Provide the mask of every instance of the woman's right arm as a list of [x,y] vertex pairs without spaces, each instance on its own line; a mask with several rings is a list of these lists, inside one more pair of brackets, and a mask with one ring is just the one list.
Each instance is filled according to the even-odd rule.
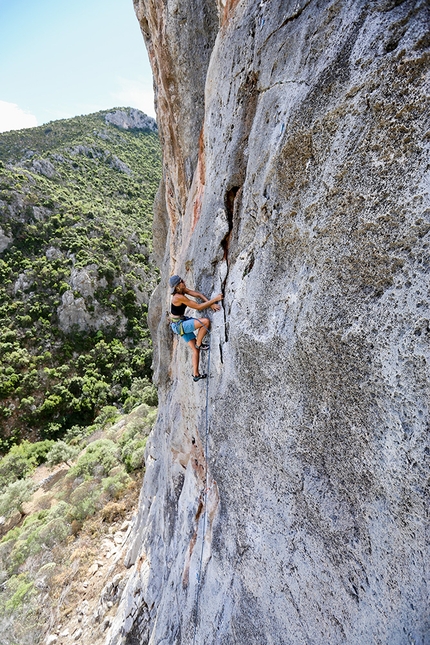
[[219,294],[210,300],[202,303],[197,303],[189,299],[185,296],[181,296],[178,300],[183,304],[190,308],[194,309],[198,311],[201,311],[208,308],[212,305],[222,300],[223,298],[223,294]]

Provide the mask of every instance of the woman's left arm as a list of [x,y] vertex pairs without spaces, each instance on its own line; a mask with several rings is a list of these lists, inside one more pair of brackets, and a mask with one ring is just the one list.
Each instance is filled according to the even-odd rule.
[[198,292],[186,288],[185,291],[185,293],[193,297],[200,298],[204,302],[208,302],[208,298],[206,297],[202,294]]
[[[208,298],[202,294],[198,292],[186,288],[185,291],[186,294],[199,299],[203,300],[203,302],[209,302]],[[221,307],[217,304],[213,304],[209,307],[214,311],[219,311]]]

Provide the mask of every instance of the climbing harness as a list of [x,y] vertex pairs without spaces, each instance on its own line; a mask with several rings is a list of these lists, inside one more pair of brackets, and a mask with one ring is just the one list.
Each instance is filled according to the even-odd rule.
[[185,332],[183,328],[183,323],[184,321],[189,319],[188,317],[182,316],[172,316],[174,315],[169,314],[169,319],[172,324],[176,326],[176,333],[181,336],[182,336],[186,333]]
[[[200,318],[195,318],[184,316],[175,316],[171,314],[168,314],[169,320],[172,325],[176,328],[171,330],[182,337],[186,333],[183,328],[183,323],[188,320],[196,320],[200,322],[202,326],[206,328],[208,333],[210,333],[208,328],[203,324]],[[201,349],[205,350],[209,347],[203,343],[200,347],[196,345],[197,349]]]
[[[207,354],[208,357],[207,370],[208,377],[206,383],[205,429],[205,436],[204,451],[206,468],[205,466],[205,478],[203,494],[203,501],[204,507],[202,523],[202,541],[199,566],[198,572],[196,575],[197,581],[195,605],[196,603],[194,630],[193,645],[195,645],[196,641],[197,627],[199,607],[200,591],[200,585],[202,574],[205,537],[207,520],[207,501],[209,489],[208,484],[208,446],[209,424],[209,387],[210,365],[210,359],[211,349],[210,351],[210,344]],[[205,327],[208,332],[210,331]]]

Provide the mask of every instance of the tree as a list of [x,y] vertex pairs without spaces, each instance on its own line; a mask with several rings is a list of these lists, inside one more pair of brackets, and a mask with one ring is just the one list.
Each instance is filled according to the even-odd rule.
[[60,440],[60,441],[55,442],[50,451],[48,452],[46,461],[51,468],[61,463],[64,463],[69,466],[72,465],[68,462],[74,460],[79,452],[79,448],[69,445],[65,442]]

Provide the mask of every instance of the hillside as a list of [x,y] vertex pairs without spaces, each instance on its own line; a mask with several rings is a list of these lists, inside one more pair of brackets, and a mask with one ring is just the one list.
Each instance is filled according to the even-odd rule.
[[151,238],[152,206],[161,174],[160,150],[156,122],[137,110],[119,108],[114,110],[53,122],[43,127],[0,134],[0,452],[24,438],[37,439],[56,438],[72,428],[76,431],[89,424],[106,404],[129,409],[138,402],[142,389],[149,386],[152,349],[146,320],[149,297],[158,280],[158,273],[151,260],[152,245]]
[[[23,442],[0,460],[0,632],[2,645],[35,645],[41,643],[66,645],[79,639],[81,643],[101,644],[128,576],[124,561],[126,542],[131,530],[145,466],[144,457],[145,444],[156,415],[156,409],[141,404],[128,415],[119,415],[115,408],[106,408],[91,427],[85,429],[82,436],[68,441]],[[10,481],[11,472],[15,471],[21,465],[21,479]]]

